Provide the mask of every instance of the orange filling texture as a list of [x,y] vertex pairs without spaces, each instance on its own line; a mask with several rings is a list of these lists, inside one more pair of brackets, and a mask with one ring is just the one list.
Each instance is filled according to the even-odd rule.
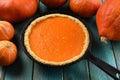
[[60,17],[51,17],[53,18],[48,18],[42,21],[37,23],[32,29],[30,36],[29,35],[30,41],[30,46],[33,52],[39,57],[45,60],[49,61],[60,62],[68,60],[74,57],[75,56],[79,55],[83,49],[83,48],[85,41],[85,35],[82,28],[81,28],[79,24],[76,23],[72,20],[68,18]]

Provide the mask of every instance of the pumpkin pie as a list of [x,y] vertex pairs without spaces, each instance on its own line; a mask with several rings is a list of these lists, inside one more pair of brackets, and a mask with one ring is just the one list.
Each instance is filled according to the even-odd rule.
[[89,45],[89,34],[87,29],[83,23],[78,19],[69,15],[57,13],[53,13],[55,14],[50,14],[42,16],[37,18],[33,21],[30,24],[25,31],[24,36],[24,44],[29,55],[33,58],[38,62],[45,64],[59,66],[63,65],[68,64],[77,60],[82,57],[85,53]]

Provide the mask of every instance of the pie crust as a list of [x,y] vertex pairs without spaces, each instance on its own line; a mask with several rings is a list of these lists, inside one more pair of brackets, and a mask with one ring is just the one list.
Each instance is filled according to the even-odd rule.
[[[24,45],[28,53],[32,58],[38,62],[49,65],[60,66],[71,63],[79,59],[84,55],[88,48],[90,40],[89,37],[89,33],[87,29],[83,23],[78,19],[69,15],[57,13],[53,13],[55,14],[50,14],[39,17],[30,23],[30,24],[25,31],[24,36]],[[82,28],[84,32],[86,37],[85,38],[85,42],[83,43],[85,43],[82,51],[79,55],[75,56],[72,58],[68,60],[61,62],[57,62],[49,61],[42,59],[39,57],[35,55],[35,54],[31,49],[29,42],[29,36],[31,32],[32,27],[34,27],[34,25],[35,25],[39,22],[48,18],[55,17],[59,16],[57,17],[63,17],[68,18],[76,23],[78,23]]]

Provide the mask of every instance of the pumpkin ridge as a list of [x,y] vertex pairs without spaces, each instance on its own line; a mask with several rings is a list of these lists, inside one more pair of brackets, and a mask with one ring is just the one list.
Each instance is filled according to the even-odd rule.
[[[108,25],[109,27],[106,28],[110,29],[116,21],[120,15],[117,15],[111,22],[113,23]],[[104,36],[104,35],[103,34],[103,36]]]
[[[114,14],[114,13],[118,13],[118,14],[114,15],[114,18],[113,19],[111,19],[112,17],[108,19],[111,19],[111,21],[109,20],[109,25],[108,24],[106,28],[108,28],[107,30],[106,29],[104,30],[105,34],[103,34],[102,36],[105,36],[106,33],[106,36],[108,39],[111,39],[114,38],[114,36],[116,33],[109,34],[109,32],[108,31],[111,31],[111,29],[116,32],[117,30],[115,28],[117,27],[114,27],[116,22],[117,22],[120,15],[119,14],[120,14],[120,10],[118,11],[117,10],[112,11],[112,14],[110,13],[110,15]],[[118,7],[114,7],[114,9]],[[113,8],[113,7],[112,7]],[[118,30],[119,30],[119,29]]]
[[[117,23],[120,22],[118,19],[120,19],[120,15],[118,15],[114,20],[111,26],[112,29],[114,25],[115,26],[113,30],[118,32],[119,30],[120,32],[119,27],[116,26],[116,21]],[[116,33],[112,33],[114,34],[110,37],[113,37],[115,35],[120,35]]]
[[0,56],[0,58],[4,55],[7,49],[5,48]]
[[[113,25],[115,21],[116,23],[116,21],[120,15],[119,16],[120,12],[119,10],[119,14],[114,17],[113,21],[111,21]],[[110,26],[112,24],[107,25]]]
[[9,58],[11,58],[9,53],[8,56],[8,62],[9,64],[11,59]]
[[[8,36],[4,28],[2,27],[0,27],[0,33],[2,33],[5,37],[6,38],[8,39]],[[3,24],[3,26],[4,26],[4,25]]]

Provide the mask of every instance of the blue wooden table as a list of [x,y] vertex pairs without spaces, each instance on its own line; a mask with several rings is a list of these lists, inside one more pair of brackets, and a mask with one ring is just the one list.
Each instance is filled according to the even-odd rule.
[[[73,64],[68,66],[59,67],[55,67],[45,66],[41,64],[39,64],[33,61],[27,56],[23,50],[19,41],[18,41],[17,44],[19,45],[18,48],[18,55],[17,59],[14,64],[11,65],[7,67],[0,67],[0,80],[115,80],[112,78],[102,70],[100,69],[90,62],[88,60],[84,59]],[[98,33],[95,20],[95,16],[93,16],[93,17],[85,19],[84,19],[86,23],[90,29],[91,32],[93,36],[93,38],[91,50],[94,56],[95,56],[107,63],[120,70],[120,41],[108,41],[107,45],[100,42]],[[24,27],[29,20],[27,20],[16,24],[14,24],[16,32],[16,36],[17,35],[19,40],[20,40],[21,35]],[[38,13],[35,14],[40,14],[48,11],[45,6],[40,3],[41,4],[38,9]],[[66,10],[69,8],[64,6],[63,9]]]

